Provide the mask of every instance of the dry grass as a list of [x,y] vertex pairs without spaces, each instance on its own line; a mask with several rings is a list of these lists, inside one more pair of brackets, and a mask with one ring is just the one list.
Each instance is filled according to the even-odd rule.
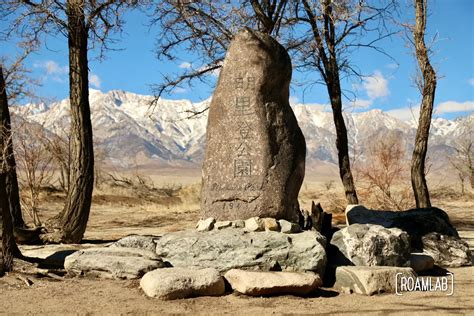
[[[106,240],[119,238],[132,233],[143,234],[159,234],[170,231],[192,228],[199,219],[200,215],[200,177],[187,175],[181,183],[179,177],[168,175],[162,177],[156,176],[151,177],[141,182],[127,175],[132,181],[128,185],[109,182],[105,182],[95,189],[89,223],[85,238]],[[319,201],[325,211],[333,214],[333,224],[340,225],[345,223],[344,211],[346,207],[346,202],[341,184],[337,178],[325,178],[321,181],[316,181],[314,177],[309,176],[302,186],[299,197],[300,207],[306,210],[310,210],[312,201]],[[465,211],[454,214],[472,214],[474,210],[474,192],[467,192],[463,196],[456,185],[441,185],[432,181],[430,186],[433,205],[456,210],[461,209]],[[48,187],[41,191],[39,205],[39,216],[43,222],[55,215],[62,209],[65,197],[65,193]],[[361,190],[359,193],[362,204],[374,209],[383,208],[375,201],[367,200]],[[405,188],[410,188],[407,179]],[[455,205],[462,205],[458,209]],[[27,221],[32,220],[27,217]]]

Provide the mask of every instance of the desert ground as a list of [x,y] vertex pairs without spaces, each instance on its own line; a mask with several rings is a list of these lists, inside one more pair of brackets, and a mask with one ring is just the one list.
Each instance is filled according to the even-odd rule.
[[[222,297],[203,297],[172,301],[162,301],[146,297],[140,289],[138,281],[108,280],[85,278],[71,278],[67,276],[60,279],[27,275],[15,272],[0,279],[0,314],[102,314],[236,314],[240,315],[275,314],[403,314],[412,313],[418,315],[447,314],[471,314],[474,309],[474,267],[448,269],[454,273],[454,293],[451,297],[441,292],[413,292],[398,296],[394,294],[385,294],[368,297],[355,294],[339,293],[331,288],[321,288],[311,297],[282,296],[253,298],[229,293]],[[147,175],[144,184],[133,180],[136,175],[128,175],[121,178],[131,180],[132,184],[102,184],[95,190],[92,209],[84,243],[96,245],[113,241],[130,234],[143,234],[158,235],[166,232],[193,228],[200,216],[199,209],[200,173],[196,171],[181,172],[172,170],[158,175]],[[433,205],[446,211],[462,236],[474,251],[474,196],[472,192],[461,195],[453,184],[447,185],[438,180],[431,180]],[[341,189],[336,178],[329,172],[323,177],[308,175],[300,193],[301,208],[308,209],[312,200],[320,201],[324,209],[333,213],[333,225],[344,225],[344,202]],[[41,194],[40,218],[44,221],[62,209],[63,192],[46,191]],[[21,246],[24,251],[39,246]],[[25,279],[29,280],[31,284],[27,285]]]

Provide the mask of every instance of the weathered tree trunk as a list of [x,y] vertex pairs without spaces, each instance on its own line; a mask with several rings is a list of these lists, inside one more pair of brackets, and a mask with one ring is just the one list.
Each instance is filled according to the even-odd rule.
[[7,272],[12,270],[13,264],[13,257],[21,254],[14,240],[12,216],[10,208],[11,200],[7,192],[8,187],[7,176],[10,171],[11,163],[9,155],[12,151],[12,145],[11,138],[8,106],[5,81],[3,75],[3,70],[0,64],[0,210],[2,217],[2,262],[0,262],[0,276]]
[[[346,198],[349,204],[357,204],[359,203],[351,170],[348,143],[347,131],[342,111],[342,98],[338,70],[335,71],[327,72],[328,77],[327,80],[327,88],[330,96],[332,109],[336,132],[336,146],[338,153],[338,160],[340,177],[342,181]],[[337,67],[335,64],[331,67]]]
[[317,46],[318,55],[321,61],[318,68],[325,81],[330,99],[336,131],[336,147],[338,151],[338,157],[339,171],[345,192],[346,198],[349,204],[358,204],[358,199],[352,174],[350,164],[347,131],[342,112],[342,97],[336,49],[336,43],[334,19],[332,8],[330,0],[321,0],[322,10],[321,17],[325,20],[325,25],[322,31],[318,28],[317,17],[313,14],[311,6],[308,1],[303,1],[303,5],[307,14]]
[[414,33],[414,38],[416,55],[422,76],[422,100],[420,108],[420,116],[416,135],[414,148],[411,165],[411,180],[416,202],[416,208],[422,208],[431,207],[430,198],[425,176],[425,161],[428,145],[428,141],[437,81],[435,72],[429,61],[428,52],[424,40],[424,35],[426,27],[426,0],[415,0],[416,19]]
[[0,277],[5,272],[12,271],[13,265],[13,259],[15,255],[20,254],[20,252],[15,242],[13,231],[13,226],[11,214],[9,207],[8,199],[6,189],[6,173],[0,172],[0,208],[2,215],[2,262],[0,262]]
[[16,169],[16,164],[13,151],[13,146],[11,132],[11,122],[6,91],[5,77],[4,79],[2,64],[0,67],[0,132],[3,133],[6,148],[6,178],[5,182],[7,195],[9,206],[13,220],[14,227],[24,227],[25,225],[22,215],[19,194],[19,190]]
[[88,87],[88,60],[87,56],[88,46],[88,31],[85,24],[84,7],[84,0],[67,0],[69,63],[71,122],[71,161],[70,184],[61,221],[61,242],[77,243],[81,241],[85,232],[90,212],[94,179],[94,169],[93,138],[90,111]]

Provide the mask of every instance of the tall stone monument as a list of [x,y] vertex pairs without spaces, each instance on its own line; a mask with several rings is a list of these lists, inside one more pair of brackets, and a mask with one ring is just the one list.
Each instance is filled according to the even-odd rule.
[[256,216],[297,221],[299,209],[297,197],[304,177],[306,147],[305,140],[289,103],[289,87],[292,71],[291,60],[284,47],[268,35],[248,29],[243,29],[233,39],[228,50],[210,106],[207,130],[207,144],[202,173],[201,209],[203,217],[213,217],[220,220],[245,219]]

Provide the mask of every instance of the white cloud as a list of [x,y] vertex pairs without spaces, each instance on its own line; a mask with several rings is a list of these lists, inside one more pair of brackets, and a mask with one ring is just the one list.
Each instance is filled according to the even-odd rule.
[[41,69],[45,72],[41,76],[41,80],[51,80],[55,82],[62,83],[67,83],[67,75],[69,72],[68,66],[62,66],[56,62],[52,60],[48,60],[44,61],[40,61],[33,64],[33,67]]
[[66,66],[62,66],[62,67],[57,63],[53,61],[49,60],[50,61],[46,61],[44,65],[47,72],[47,74],[67,74],[68,72],[68,67]]
[[188,69],[192,67],[192,64],[188,62],[182,62],[179,66],[179,68],[184,69]]
[[179,87],[175,87],[174,89],[173,87],[172,93],[175,94],[180,94],[188,92],[188,90],[184,88]]
[[469,85],[474,86],[474,78],[472,78],[468,80]]
[[291,106],[295,106],[295,105],[299,104],[299,98],[295,96],[290,96],[289,98],[289,102]]
[[211,75],[215,77],[218,77],[222,68],[218,68],[216,69],[212,71],[211,70]]
[[306,103],[305,106],[309,106],[310,107],[315,108],[320,111],[326,111],[330,109],[330,108],[329,104],[312,103]]
[[44,69],[48,75],[63,75],[68,73],[68,67],[66,66],[61,66],[56,62],[52,60],[46,60],[48,61],[39,62],[34,64],[34,67]]
[[437,105],[436,110],[438,114],[446,113],[461,112],[474,111],[474,101],[459,102],[453,101],[447,101],[441,103]]
[[363,82],[362,85],[366,92],[368,97],[373,100],[379,98],[387,96],[390,92],[388,86],[388,81],[379,70],[375,70],[373,75],[364,77],[362,78]]
[[293,107],[303,105],[306,107],[310,107],[314,109],[316,109],[320,111],[326,111],[330,110],[330,106],[329,104],[313,103],[302,103],[300,99],[298,97],[294,96],[290,96],[289,101],[291,107]]
[[347,104],[345,104],[345,107],[358,108],[365,109],[369,107],[373,104],[373,100],[371,99],[356,99],[351,101]]
[[392,109],[385,112],[393,117],[394,117],[403,121],[410,122],[414,122],[418,121],[419,115],[419,105],[415,105],[417,106]]
[[[209,72],[208,72],[211,76],[218,77],[220,73],[222,67],[218,67],[220,68],[217,68]],[[198,70],[198,71],[202,71],[206,69],[208,67],[206,66],[201,66]],[[223,65],[223,62],[221,61],[217,64],[221,66]]]
[[387,64],[386,67],[390,69],[394,70],[399,68],[399,64],[395,63],[389,63],[391,64]]
[[96,88],[100,88],[101,86],[101,80],[99,76],[91,73],[89,76],[89,79],[90,85]]

